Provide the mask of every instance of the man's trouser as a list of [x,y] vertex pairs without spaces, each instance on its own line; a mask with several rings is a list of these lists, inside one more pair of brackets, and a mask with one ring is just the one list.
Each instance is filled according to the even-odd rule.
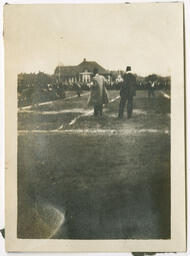
[[94,107],[94,116],[98,116],[99,113],[101,117],[102,115],[103,105],[101,104],[95,104]]
[[133,97],[128,98],[125,96],[121,96],[119,107],[119,116],[117,117],[122,118],[123,118],[123,115],[126,102],[128,99],[127,106],[127,116],[129,119],[132,115],[133,107]]

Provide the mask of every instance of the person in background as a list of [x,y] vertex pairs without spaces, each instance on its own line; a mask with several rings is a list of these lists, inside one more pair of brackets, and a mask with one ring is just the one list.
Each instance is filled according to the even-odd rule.
[[152,98],[151,97],[155,98],[155,83],[157,82],[153,81],[149,80],[151,81],[148,81],[148,98]]
[[107,104],[109,100],[108,98],[108,94],[105,85],[107,82],[104,76],[100,75],[97,68],[96,67],[93,71],[94,77],[93,77],[90,89],[90,95],[88,101],[88,105],[92,105],[94,108],[94,115],[95,117],[100,116],[102,116],[103,112],[103,104]]
[[38,106],[41,100],[41,96],[42,92],[40,85],[40,83],[35,83],[33,86],[32,97],[31,95],[32,99],[32,109],[36,109]]
[[127,117],[128,119],[131,118],[133,110],[133,98],[136,94],[136,80],[135,76],[131,73],[131,67],[129,66],[127,66],[126,71],[124,75],[123,80],[120,91],[120,100],[118,118],[121,119],[123,118],[124,109],[127,101]]
[[81,87],[79,83],[80,82],[74,82],[73,86],[76,92],[78,97],[80,97],[81,91]]

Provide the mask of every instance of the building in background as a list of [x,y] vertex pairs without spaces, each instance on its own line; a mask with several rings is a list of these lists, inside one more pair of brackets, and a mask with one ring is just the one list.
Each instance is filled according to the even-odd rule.
[[92,79],[93,75],[93,70],[96,68],[98,68],[99,72],[99,74],[103,75],[107,78],[108,82],[111,82],[111,77],[110,72],[105,69],[95,61],[87,61],[85,58],[79,65],[73,66],[57,66],[54,73],[55,77],[60,81],[66,84],[70,84],[76,82],[86,83],[90,83]]

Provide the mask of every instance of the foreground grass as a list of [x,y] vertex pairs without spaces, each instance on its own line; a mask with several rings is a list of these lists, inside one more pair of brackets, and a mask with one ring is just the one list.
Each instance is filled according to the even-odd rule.
[[[104,117],[96,119],[86,116],[80,117],[73,126],[69,126],[69,121],[81,114],[72,112],[68,113],[58,113],[54,115],[40,113],[40,112],[77,108],[87,109],[86,103],[89,95],[69,100],[60,100],[48,105],[40,106],[37,113],[19,113],[19,129],[37,129],[51,130],[63,125],[63,129],[112,129],[130,131],[144,129],[143,133],[130,133],[121,136],[120,133],[91,134],[87,133],[67,135],[63,134],[26,134],[18,137],[18,238],[47,238],[50,233],[52,218],[43,208],[44,205],[58,210],[65,215],[65,221],[59,228],[52,238],[93,239],[120,239],[124,238],[133,239],[168,239],[170,235],[170,135],[163,132],[170,129],[170,101],[157,92],[156,99],[147,99],[146,91],[140,91],[134,99],[134,114],[132,119],[120,121],[116,119],[117,115],[119,100],[109,104],[104,110]],[[118,91],[110,91],[110,98],[118,97]],[[154,129],[159,132],[152,133],[150,129]]]
[[40,217],[36,215],[39,206],[45,203],[58,209],[65,214],[65,222],[53,238],[92,239],[119,239],[123,238],[134,239],[166,239],[170,237],[170,144],[169,135],[144,133],[140,135],[127,136],[113,135],[83,135],[24,135],[19,137],[18,144],[18,238],[46,238],[46,233],[40,231]]

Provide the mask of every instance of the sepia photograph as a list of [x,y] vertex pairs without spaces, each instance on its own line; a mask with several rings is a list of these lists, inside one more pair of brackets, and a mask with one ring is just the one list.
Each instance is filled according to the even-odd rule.
[[[121,241],[132,241],[138,252],[138,242],[163,241],[163,248],[174,248],[166,245],[175,239],[176,230],[181,238],[177,248],[182,251],[185,247],[185,206],[184,127],[184,71],[183,40],[183,3],[129,4],[70,4],[48,5],[5,5],[5,17],[6,86],[7,108],[9,113],[14,112],[13,120],[7,115],[7,123],[15,121],[15,126],[7,125],[7,134],[14,130],[15,140],[13,144],[9,143],[8,148],[14,147],[14,163],[8,172],[8,184],[14,184],[14,192],[10,192],[10,186],[7,186],[7,195],[14,193],[13,205],[7,204],[7,219],[10,220],[11,208],[15,207],[14,228],[14,238],[25,246],[26,250],[41,250],[40,246],[36,249],[31,244],[27,247],[28,241],[39,241],[71,242],[70,247],[59,250],[74,251],[71,245],[76,241],[96,242],[113,241],[119,242],[115,249],[128,250],[128,245],[118,247]],[[181,228],[177,228],[175,213],[178,204],[178,214],[181,218]],[[152,245],[155,250],[162,250],[162,245]],[[17,248],[9,238],[9,248]],[[101,245],[101,249],[109,251],[108,246]],[[13,71],[12,78],[9,83],[9,72]],[[82,251],[89,251],[83,244]]]

